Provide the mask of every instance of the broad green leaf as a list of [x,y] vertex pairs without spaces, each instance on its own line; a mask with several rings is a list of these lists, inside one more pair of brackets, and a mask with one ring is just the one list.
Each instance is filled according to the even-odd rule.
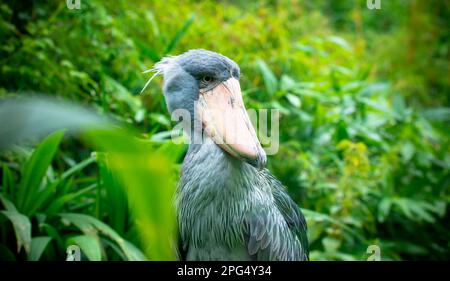
[[415,149],[415,147],[411,142],[407,141],[404,143],[403,143],[400,149],[400,150],[404,163],[406,163],[411,160],[414,155],[416,147]]
[[14,254],[9,248],[2,244],[0,244],[0,260],[3,261],[16,261],[16,258]]
[[108,167],[126,192],[128,201],[134,218],[134,222],[139,230],[141,241],[146,245],[144,250],[148,258],[152,260],[171,260],[175,258],[175,253],[172,248],[172,243],[175,239],[175,228],[174,211],[172,205],[175,183],[174,176],[168,157],[154,151],[153,144],[141,141],[125,136],[120,135],[120,132],[105,132],[101,138],[96,131],[96,137],[87,137],[90,141],[94,143],[96,147],[101,147],[108,152],[106,162]]
[[402,198],[397,198],[392,201],[399,207],[399,208],[406,217],[410,219],[415,220],[416,218],[414,217],[412,212],[408,201]]
[[379,204],[378,207],[378,221],[383,222],[389,215],[392,202],[390,198],[383,198]]
[[[126,192],[130,207],[133,213],[134,221],[139,231],[142,240],[145,241],[146,246],[144,250],[149,258],[153,260],[169,260],[175,257],[171,245],[174,238],[174,233],[175,227],[173,219],[173,207],[166,202],[171,202],[174,192],[174,184],[170,184],[173,178],[168,169],[170,165],[165,157],[153,154],[145,154],[143,151],[140,156],[133,154],[109,153],[107,157],[108,168],[117,178]],[[129,165],[130,161],[134,161],[134,165]],[[145,181],[141,180],[144,178],[148,179]]]
[[294,79],[287,75],[282,75],[282,76],[280,80],[280,88],[283,90],[288,91],[301,86],[297,83]]
[[322,239],[322,243],[326,251],[331,252],[335,252],[339,248],[341,243],[339,240],[329,237]]
[[8,218],[11,222],[13,226],[16,238],[17,244],[17,252],[21,251],[22,246],[28,254],[30,252],[31,236],[31,223],[28,217],[16,211],[4,211],[0,211],[0,212]]
[[352,49],[350,45],[344,38],[336,36],[332,36],[328,37],[328,40],[338,46],[345,50],[350,51]]
[[334,224],[340,227],[348,232],[361,241],[364,241],[364,238],[355,230],[349,227],[343,223],[337,220],[326,214],[320,213],[312,210],[301,208],[302,211],[305,216],[307,221],[311,220],[314,221],[321,222],[326,221],[330,223]]
[[[134,222],[139,230],[139,235],[145,250],[147,257],[153,260],[172,260],[176,256],[172,244],[175,239],[175,216],[172,203],[175,185],[174,172],[178,166],[172,164],[168,156],[162,154],[166,147],[159,152],[155,151],[158,146],[154,143],[138,139],[136,134],[129,129],[123,129],[111,126],[112,122],[107,122],[103,119],[88,111],[83,112],[79,107],[44,99],[35,101],[41,106],[40,110],[35,109],[34,99],[21,99],[22,103],[14,102],[5,102],[0,105],[0,116],[14,113],[22,120],[34,120],[29,114],[39,112],[39,120],[46,125],[42,127],[37,123],[12,123],[5,127],[0,124],[0,131],[5,130],[22,131],[30,128],[31,124],[35,126],[31,132],[35,132],[37,137],[51,128],[67,127],[73,131],[81,132],[84,140],[98,151],[105,151],[108,155],[108,168],[116,178],[127,195],[127,200],[132,211]],[[62,217],[65,222],[73,223],[87,235],[96,235],[100,233],[108,237],[118,244],[128,259],[133,259],[137,256],[135,251],[113,229],[101,222],[89,216],[82,217],[72,214]],[[55,151],[42,156],[48,165],[39,165],[41,178],[38,182],[33,176],[23,182],[26,187],[30,181],[34,183],[33,188],[37,190],[47,169],[52,157],[48,157]],[[35,150],[34,155],[50,144],[56,149],[58,137],[63,137],[57,133],[49,137]],[[171,159],[179,159],[175,150],[169,149],[172,153]],[[36,202],[30,201],[29,210],[35,210]],[[60,189],[64,195],[68,190],[63,183]],[[27,168],[28,174],[33,174],[37,171]],[[13,140],[23,140],[22,136],[16,136]],[[23,193],[22,197],[31,197],[30,193]],[[30,166],[36,165],[34,161],[30,161]],[[36,162],[42,161],[40,157]]]
[[145,260],[145,256],[135,247],[132,246],[132,244],[125,240],[119,235],[109,226],[93,217],[84,214],[72,213],[63,213],[59,214],[62,219],[74,224],[78,228],[86,235],[96,235],[99,233],[110,239],[116,243],[121,249],[128,260]]
[[303,89],[299,88],[293,90],[295,93],[302,96],[314,98],[320,101],[325,101],[328,99],[323,94],[314,90],[308,89]]
[[408,111],[406,107],[404,97],[399,94],[398,93],[394,95],[393,99],[392,108],[393,106],[393,111],[397,119],[401,120],[405,118],[407,115]]
[[58,230],[53,226],[46,223],[43,223],[39,225],[42,228],[46,235],[47,235],[53,239],[57,244],[59,249],[63,249],[65,248],[65,244],[63,239],[58,232]]
[[286,97],[291,104],[295,107],[300,108],[301,106],[301,101],[299,97],[295,95],[288,93],[287,92]]
[[312,46],[299,43],[295,45],[295,48],[301,51],[306,54],[310,55],[315,53],[318,51]]
[[358,95],[365,96],[372,96],[376,94],[377,93],[382,93],[386,92],[389,88],[389,84],[381,82],[377,83],[374,83],[370,84],[361,90]]
[[30,251],[28,255],[28,260],[31,261],[38,261],[42,255],[42,254],[50,241],[51,241],[51,237],[45,236],[43,237],[33,237],[31,241],[31,246]]
[[424,110],[423,115],[427,118],[431,120],[442,121],[450,121],[450,107],[437,107],[435,108],[429,108]]
[[[86,235],[97,235],[98,231],[92,224],[91,222],[91,218],[96,219],[92,217],[84,214],[72,213],[62,213],[58,215],[62,218],[63,223],[68,224],[73,224]],[[114,230],[112,232],[115,234]]]
[[429,213],[424,205],[424,203],[420,202],[415,203],[413,200],[410,205],[411,211],[415,213],[419,219],[430,223],[434,223],[435,222],[435,218]]
[[323,183],[319,183],[314,187],[317,189],[325,189],[334,190],[338,188],[338,185],[336,183],[326,182],[321,182]]
[[167,116],[163,114],[153,113],[150,114],[150,119],[155,122],[155,123],[160,124],[165,128],[170,128],[171,123]]
[[0,200],[3,205],[7,211],[17,212],[17,210],[13,203],[6,198],[5,196],[1,195],[0,196]]
[[[5,100],[0,103],[0,120],[10,120],[10,122],[0,122],[0,149],[8,148],[12,145],[31,138],[40,138],[49,134],[57,130],[65,129],[77,132],[82,130],[111,128],[112,122],[100,116],[94,112],[76,104],[58,101],[44,96],[40,97],[33,97],[10,99]],[[15,115],[15,119],[10,117]]]
[[75,245],[79,246],[83,254],[87,256],[87,258],[91,261],[101,261],[101,256],[102,248],[98,237],[93,235],[78,235],[80,236],[75,236],[68,239],[67,242],[68,245]]
[[157,152],[160,154],[165,156],[174,163],[176,163],[179,159],[180,161],[180,154],[181,156],[185,150],[186,152],[187,147],[185,145],[181,144],[175,144],[172,142],[165,142],[157,148],[155,152]]
[[128,261],[143,261],[147,260],[146,256],[142,253],[140,249],[139,249],[133,244],[126,240],[123,240],[123,242],[120,246],[126,256]]
[[426,255],[428,252],[426,248],[420,245],[416,245],[407,241],[395,241],[394,246],[395,244],[396,249],[409,254],[416,255]]

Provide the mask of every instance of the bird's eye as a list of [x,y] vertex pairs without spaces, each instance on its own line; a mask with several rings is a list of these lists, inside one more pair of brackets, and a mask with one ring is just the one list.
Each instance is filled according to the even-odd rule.
[[205,76],[202,78],[202,82],[208,83],[214,80],[213,79],[211,76]]

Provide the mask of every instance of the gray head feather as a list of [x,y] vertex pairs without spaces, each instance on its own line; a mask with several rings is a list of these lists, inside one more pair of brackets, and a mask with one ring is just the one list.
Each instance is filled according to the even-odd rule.
[[161,75],[166,76],[174,67],[180,67],[189,74],[195,78],[198,79],[205,75],[209,75],[214,77],[219,80],[223,81],[231,77],[239,78],[240,74],[239,66],[229,58],[218,53],[202,49],[194,49],[177,56],[168,56],[163,58],[150,69],[143,72],[144,73],[154,72],[153,76],[147,81],[141,92],[141,94],[155,77]]

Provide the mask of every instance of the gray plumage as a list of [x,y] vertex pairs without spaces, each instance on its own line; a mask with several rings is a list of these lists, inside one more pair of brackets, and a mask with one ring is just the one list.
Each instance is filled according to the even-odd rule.
[[[303,215],[298,207],[288,195],[280,182],[273,177],[267,169],[260,170],[249,164],[231,156],[217,145],[208,137],[202,144],[191,144],[184,160],[176,198],[177,217],[180,235],[180,255],[182,259],[193,260],[308,260],[308,243],[306,235],[306,223]],[[214,81],[224,81],[231,77],[239,78],[240,73],[238,65],[226,57],[216,53],[204,50],[192,50],[179,56],[167,58],[155,66],[155,72],[164,75],[164,93],[169,111],[172,112],[176,109],[186,109],[193,114],[190,122],[198,122],[194,115],[194,103],[198,98],[201,80],[204,75],[214,76]],[[203,133],[193,128],[190,132],[191,139],[195,134]]]

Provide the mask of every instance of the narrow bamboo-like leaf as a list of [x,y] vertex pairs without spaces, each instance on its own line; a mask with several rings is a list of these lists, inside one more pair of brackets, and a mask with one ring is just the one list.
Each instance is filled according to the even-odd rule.
[[97,153],[98,162],[102,189],[106,191],[107,201],[105,204],[109,214],[110,218],[110,225],[118,232],[122,234],[124,233],[127,221],[128,221],[128,208],[126,195],[124,190],[120,184],[117,179],[113,174],[107,167],[107,158],[105,153]]
[[149,21],[151,25],[153,33],[154,36],[158,38],[160,35],[159,27],[157,21],[153,12],[149,10],[150,11],[146,11],[145,15],[146,17]]
[[28,213],[30,217],[36,213],[36,212],[40,210],[42,206],[50,200],[51,200],[53,195],[55,195],[55,191],[60,181],[58,181],[60,180],[56,181],[46,185],[42,191],[38,192],[39,193],[35,195],[35,198],[32,206]]
[[414,220],[416,219],[413,214],[411,210],[410,206],[407,201],[403,198],[396,198],[398,199],[394,199],[393,201],[399,208],[405,216],[412,220]]
[[70,193],[57,198],[57,199],[52,202],[46,210],[47,215],[48,214],[54,214],[60,211],[61,208],[68,202],[75,199],[84,194],[95,189],[97,187],[97,183],[95,183],[91,185],[80,190],[76,192]]
[[64,136],[64,132],[58,131],[50,135],[40,143],[26,163],[25,162],[22,174],[22,179],[19,185],[17,204],[17,208],[22,212],[27,213],[31,206],[34,196],[38,191],[38,189],[46,172],[49,167],[58,147],[60,142]]
[[55,227],[46,223],[42,223],[40,226],[45,232],[48,236],[52,238],[57,244],[59,249],[64,249],[65,245],[63,239]]
[[60,178],[61,180],[66,179],[76,173],[82,170],[86,167],[92,163],[93,163],[97,160],[93,157],[90,157],[80,162],[73,166],[62,174]]
[[268,66],[263,60],[260,59],[256,61],[260,72],[263,77],[266,88],[266,92],[267,91],[269,95],[274,95],[278,88],[278,82],[276,77],[272,71]]
[[139,47],[143,55],[144,55],[148,57],[154,62],[158,62],[161,58],[156,49],[149,47],[149,45],[145,42],[142,41],[138,39],[133,39],[134,43]]
[[171,52],[179,42],[182,38],[187,32],[190,26],[191,26],[195,19],[195,14],[192,14],[184,23],[182,27],[178,30],[174,37],[172,38],[167,47],[165,51],[165,54],[167,54]]
[[3,173],[2,183],[3,191],[3,195],[8,196],[11,198],[15,198],[15,182],[12,174],[9,168],[5,163],[2,167]]

